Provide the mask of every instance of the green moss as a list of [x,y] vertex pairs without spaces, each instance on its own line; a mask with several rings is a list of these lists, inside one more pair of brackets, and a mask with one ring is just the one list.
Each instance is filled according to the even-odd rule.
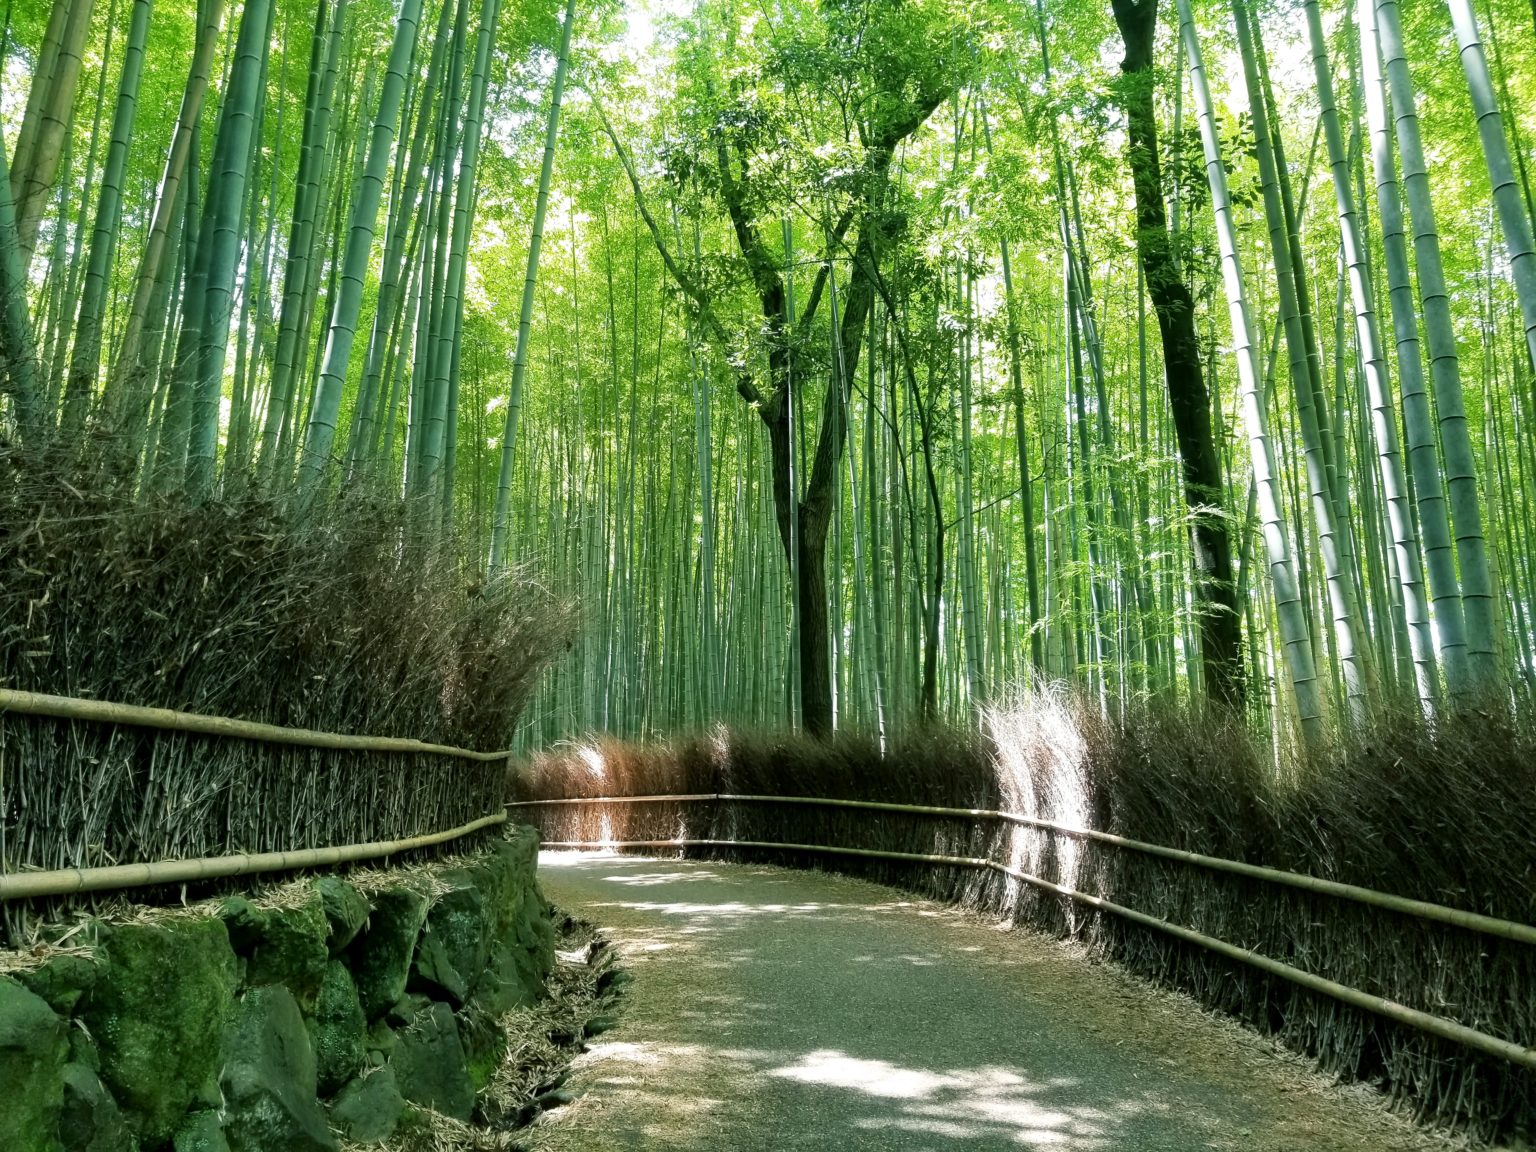
[[281,985],[250,988],[240,1001],[224,1047],[220,1084],[224,1101],[224,1132],[232,1152],[330,1152],[336,1145],[316,1096],[317,1078],[315,1058],[301,1012],[291,992]]
[[225,926],[220,920],[199,918],[117,926],[104,934],[103,954],[108,965],[82,1009],[82,1017],[101,1050],[104,1080],[122,1107],[131,1127],[151,1146],[169,1139],[186,1111],[217,1072],[221,1039],[232,1007],[235,984],[235,961]]
[[248,957],[263,935],[262,911],[249,900],[240,896],[233,896],[221,901],[218,910],[219,918],[225,923],[232,947],[239,956]]
[[368,919],[369,907],[367,900],[356,888],[337,877],[326,876],[315,880],[313,887],[320,899],[329,928],[328,946],[333,954],[339,953],[353,941]]
[[426,916],[427,899],[419,893],[401,887],[376,893],[368,924],[349,950],[350,965],[364,1012],[370,1021],[382,1016],[404,993],[418,937]]
[[12,980],[0,977],[0,1090],[5,1096],[0,1111],[0,1147],[9,1152],[59,1152],[58,1124],[65,1091],[64,1069],[68,1058],[67,1024],[41,998]]
[[263,909],[260,913],[260,935],[251,954],[245,980],[249,986],[284,985],[292,992],[301,1010],[307,1014],[314,1011],[327,970],[329,951],[327,943],[329,927],[320,899],[316,897],[297,907]]
[[477,888],[463,885],[450,891],[435,901],[428,912],[425,927],[418,942],[409,985],[461,1005],[467,999],[472,981],[484,966],[489,937],[484,898]]
[[470,1010],[458,1016],[460,1038],[466,1054],[467,1068],[471,1080],[477,1092],[483,1089],[489,1082],[505,1056],[508,1046],[506,1030],[500,1019],[480,1010]]
[[462,1121],[470,1119],[475,1097],[475,1089],[468,1072],[466,1057],[453,1013],[446,1004],[434,1003],[417,1014],[409,1027],[399,1035],[397,1048],[391,1060],[401,1093],[407,1100]]
[[66,1016],[72,1013],[80,1000],[95,984],[100,968],[98,962],[93,958],[71,953],[59,953],[38,967],[17,974],[18,981],[42,999],[55,1011]]
[[349,1140],[358,1143],[378,1143],[388,1140],[394,1133],[407,1106],[399,1091],[393,1069],[381,1068],[348,1084],[339,1097],[331,1113],[333,1122]]
[[366,1053],[367,1024],[351,974],[340,961],[332,961],[326,971],[311,1028],[317,1067],[318,1090],[321,1097],[330,1097],[362,1068]]
[[172,1146],[173,1152],[230,1152],[229,1144],[224,1137],[218,1114],[212,1111],[199,1111],[187,1116],[173,1137]]
[[370,1052],[378,1052],[386,1056],[393,1052],[397,1042],[395,1031],[384,1018],[374,1022],[368,1026],[365,1043],[367,1048]]
[[117,1105],[102,1083],[95,1071],[81,1064],[71,1063],[64,1070],[64,1099],[59,1124],[59,1133],[62,1144],[70,1152],[130,1152],[134,1145]]

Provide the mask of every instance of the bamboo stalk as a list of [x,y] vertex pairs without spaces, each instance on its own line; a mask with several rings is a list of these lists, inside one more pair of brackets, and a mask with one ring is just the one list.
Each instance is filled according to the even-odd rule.
[[68,869],[0,875],[0,901],[155,886],[266,872],[328,866],[383,857],[447,842],[508,821],[506,812],[485,816],[454,829],[397,840],[291,851],[178,860],[94,868]]
[[1251,966],[1351,1006],[1532,1069],[1536,1069],[1536,1048],[1524,1047],[1452,1021],[1335,982],[1252,951],[1110,901],[1057,884],[986,859],[792,843],[706,839],[675,839],[616,842],[578,841],[546,842],[543,848],[582,849],[629,847],[723,847],[802,851],[993,870],[1027,884],[1154,929]]
[[47,716],[70,720],[125,725],[307,747],[373,752],[435,754],[482,762],[491,762],[510,759],[511,751],[484,752],[404,738],[340,734],[154,708],[0,688],[0,712]]
[[590,803],[621,803],[705,801],[760,802],[832,807],[924,815],[998,820],[1103,843],[1217,871],[1287,886],[1536,946],[1536,927],[1312,876],[1190,852],[1094,830],[1076,828],[1056,822],[998,810],[953,808],[843,799],[719,793],[535,800],[508,804],[508,808]]

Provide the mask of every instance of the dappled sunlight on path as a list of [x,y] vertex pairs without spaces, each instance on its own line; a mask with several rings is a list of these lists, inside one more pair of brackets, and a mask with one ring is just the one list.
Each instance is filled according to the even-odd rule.
[[539,1125],[540,1146],[559,1150],[676,1149],[682,1152],[764,1152],[799,1149],[985,1152],[991,1149],[1342,1152],[1436,1147],[1358,1090],[1334,1090],[1274,1055],[1266,1042],[1089,960],[1072,948],[848,878],[770,868],[547,853],[540,867],[549,898],[599,925],[618,945],[634,978],[617,1027],[580,1059],[573,1081],[583,1098]]

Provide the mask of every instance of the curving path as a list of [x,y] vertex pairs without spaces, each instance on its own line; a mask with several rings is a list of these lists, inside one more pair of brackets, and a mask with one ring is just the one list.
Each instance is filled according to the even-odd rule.
[[1451,1147],[1388,1113],[1368,1090],[1333,1088],[1255,1035],[1085,957],[1081,950],[1024,931],[1004,932],[992,923],[873,884],[832,875],[739,865],[546,852],[539,867],[545,892],[554,903],[599,925],[622,950],[634,978],[617,1027],[597,1039],[572,1076],[577,1103],[545,1117],[536,1130],[539,1148],[589,1152],[629,1149],[687,1152],[866,1152],[990,1152],[1004,1149],[1283,1152],[1384,1152]]

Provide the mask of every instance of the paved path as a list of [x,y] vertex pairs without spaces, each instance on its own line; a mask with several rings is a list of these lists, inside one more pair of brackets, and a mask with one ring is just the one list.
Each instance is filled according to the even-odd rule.
[[1079,949],[1023,931],[1003,932],[994,924],[878,886],[824,874],[745,866],[546,853],[540,876],[551,901],[597,924],[621,947],[635,978],[616,1027],[579,1060],[572,1082],[584,1095],[537,1127],[541,1148],[588,1152],[628,1149],[686,1152],[865,1152],[989,1152],[1003,1149],[1288,1152],[1371,1152],[1449,1147],[1388,1114],[1366,1089],[1333,1089],[1253,1034],[1086,958]]

